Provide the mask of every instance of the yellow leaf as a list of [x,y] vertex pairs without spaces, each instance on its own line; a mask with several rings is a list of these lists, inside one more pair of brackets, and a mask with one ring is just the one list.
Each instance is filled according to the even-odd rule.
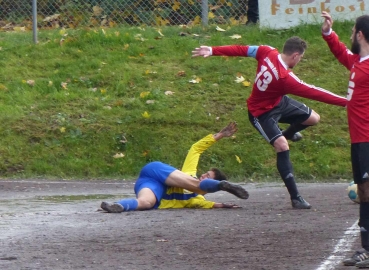
[[242,161],[239,156],[235,155],[236,159],[238,163],[242,163]]
[[142,116],[147,119],[150,118],[150,115],[146,110],[143,114],[142,112]]
[[25,27],[14,27],[13,30],[17,32],[24,32],[26,30]]
[[232,7],[232,3],[231,2],[227,2],[227,6]]
[[232,17],[232,18],[229,19],[229,20],[232,26],[233,25],[239,25],[240,24],[239,21]]
[[67,83],[66,82],[63,82],[62,81],[61,86],[63,89],[67,89]]
[[101,30],[104,35],[106,35],[106,33],[104,29],[101,29]]
[[164,36],[161,32],[161,30],[158,30],[158,32],[160,36]]
[[129,48],[129,44],[124,44],[124,45],[123,49],[126,50]]
[[225,31],[227,31],[223,29],[218,26],[216,26],[216,30],[219,31],[223,31],[221,32]]
[[4,91],[8,90],[6,86],[2,84],[0,84],[0,90],[3,90],[1,91],[6,90]]
[[243,81],[242,84],[246,87],[250,86],[252,84],[248,81]]
[[26,80],[22,80],[22,82],[24,85],[27,81]]
[[146,92],[141,92],[140,95],[141,98],[143,98],[147,97],[150,93],[150,91],[144,91]]
[[106,94],[107,92],[107,90],[105,89],[100,89],[101,94]]
[[173,6],[172,7],[173,10],[176,11],[179,9],[180,9],[180,4],[181,6],[180,2],[175,1]]
[[209,12],[208,14],[208,18],[211,19],[215,18],[215,16],[213,12]]
[[49,87],[53,85],[53,82],[51,81],[49,81],[48,84]]
[[194,25],[200,24],[201,20],[201,17],[197,15],[194,19],[193,22]]
[[63,35],[67,32],[66,31],[64,28],[60,30],[59,33],[61,36],[65,36]]
[[66,130],[66,128],[64,127],[62,127],[59,129],[61,133],[64,133]]
[[240,39],[241,37],[241,35],[235,34],[231,36],[230,37],[230,38],[235,39]]

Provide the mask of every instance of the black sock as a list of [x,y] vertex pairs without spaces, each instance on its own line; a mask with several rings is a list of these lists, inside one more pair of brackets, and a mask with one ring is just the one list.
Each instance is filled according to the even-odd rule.
[[295,133],[305,129],[310,126],[306,125],[303,125],[299,123],[294,123],[296,124],[291,124],[287,129],[282,132],[283,136],[287,139],[291,139]]
[[295,181],[293,174],[293,171],[292,164],[290,161],[289,154],[289,150],[281,152],[277,152],[277,168],[283,180],[290,195],[291,199],[296,199],[299,195]]
[[361,238],[362,247],[366,250],[369,251],[369,202],[360,202],[360,211],[359,209],[360,217],[359,222]]

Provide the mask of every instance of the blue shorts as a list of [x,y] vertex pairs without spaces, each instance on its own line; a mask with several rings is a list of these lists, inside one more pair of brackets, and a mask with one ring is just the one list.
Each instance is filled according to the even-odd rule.
[[171,173],[177,169],[169,165],[165,164],[161,162],[156,161],[147,164],[143,167],[137,180],[134,187],[134,191],[136,195],[138,194],[141,189],[145,188],[149,188],[155,195],[157,200],[154,208],[158,207],[162,198],[166,191],[167,187],[165,184],[165,181]]

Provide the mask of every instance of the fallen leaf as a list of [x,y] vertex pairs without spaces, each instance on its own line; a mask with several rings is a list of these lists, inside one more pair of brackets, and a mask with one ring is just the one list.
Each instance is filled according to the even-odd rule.
[[239,156],[235,155],[236,159],[238,163],[242,163],[242,161]]
[[158,32],[160,36],[164,36],[161,32],[161,30],[158,30]]
[[61,133],[64,133],[66,130],[66,128],[64,127],[62,127],[59,129]]
[[141,92],[140,95],[141,98],[143,98],[147,97],[150,93],[150,91],[144,91],[146,92]]
[[107,92],[107,90],[105,89],[100,89],[101,94],[106,94]]
[[252,84],[248,81],[243,81],[242,84],[246,87],[250,86]]
[[218,26],[216,26],[216,30],[219,31],[223,31],[221,32],[225,31],[227,31],[223,29]]
[[242,37],[240,35],[236,34],[233,35],[229,37],[232,39],[239,39]]
[[240,83],[246,80],[244,78],[243,76],[237,76],[235,81],[236,83]]
[[123,158],[125,155],[122,153],[117,153],[112,157],[117,159],[118,158]]
[[177,74],[177,76],[182,77],[186,75],[186,72],[184,71],[179,71]]
[[49,87],[53,85],[53,82],[51,81],[49,81],[48,84]]
[[35,81],[33,80],[27,80],[26,83],[31,86],[34,86],[35,85]]
[[173,95],[174,93],[174,92],[167,90],[169,91],[165,91],[165,95]]
[[148,100],[147,99],[146,104],[154,104],[155,102],[155,100]]
[[63,82],[62,81],[61,86],[63,89],[67,89],[67,83],[66,82]]
[[150,115],[146,110],[143,114],[142,112],[142,116],[147,119],[150,118]]

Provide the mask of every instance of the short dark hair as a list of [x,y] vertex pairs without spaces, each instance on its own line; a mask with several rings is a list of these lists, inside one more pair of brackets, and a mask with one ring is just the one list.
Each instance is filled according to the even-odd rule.
[[283,54],[290,55],[296,52],[300,53],[298,54],[303,54],[305,51],[307,47],[307,43],[303,40],[300,38],[296,36],[289,38],[285,43],[283,47]]
[[358,33],[360,30],[363,34],[365,39],[369,44],[369,15],[362,15],[356,19],[355,28],[356,33]]
[[227,180],[227,178],[225,174],[220,170],[217,168],[210,168],[210,171],[214,172],[215,176],[214,177],[215,180]]

